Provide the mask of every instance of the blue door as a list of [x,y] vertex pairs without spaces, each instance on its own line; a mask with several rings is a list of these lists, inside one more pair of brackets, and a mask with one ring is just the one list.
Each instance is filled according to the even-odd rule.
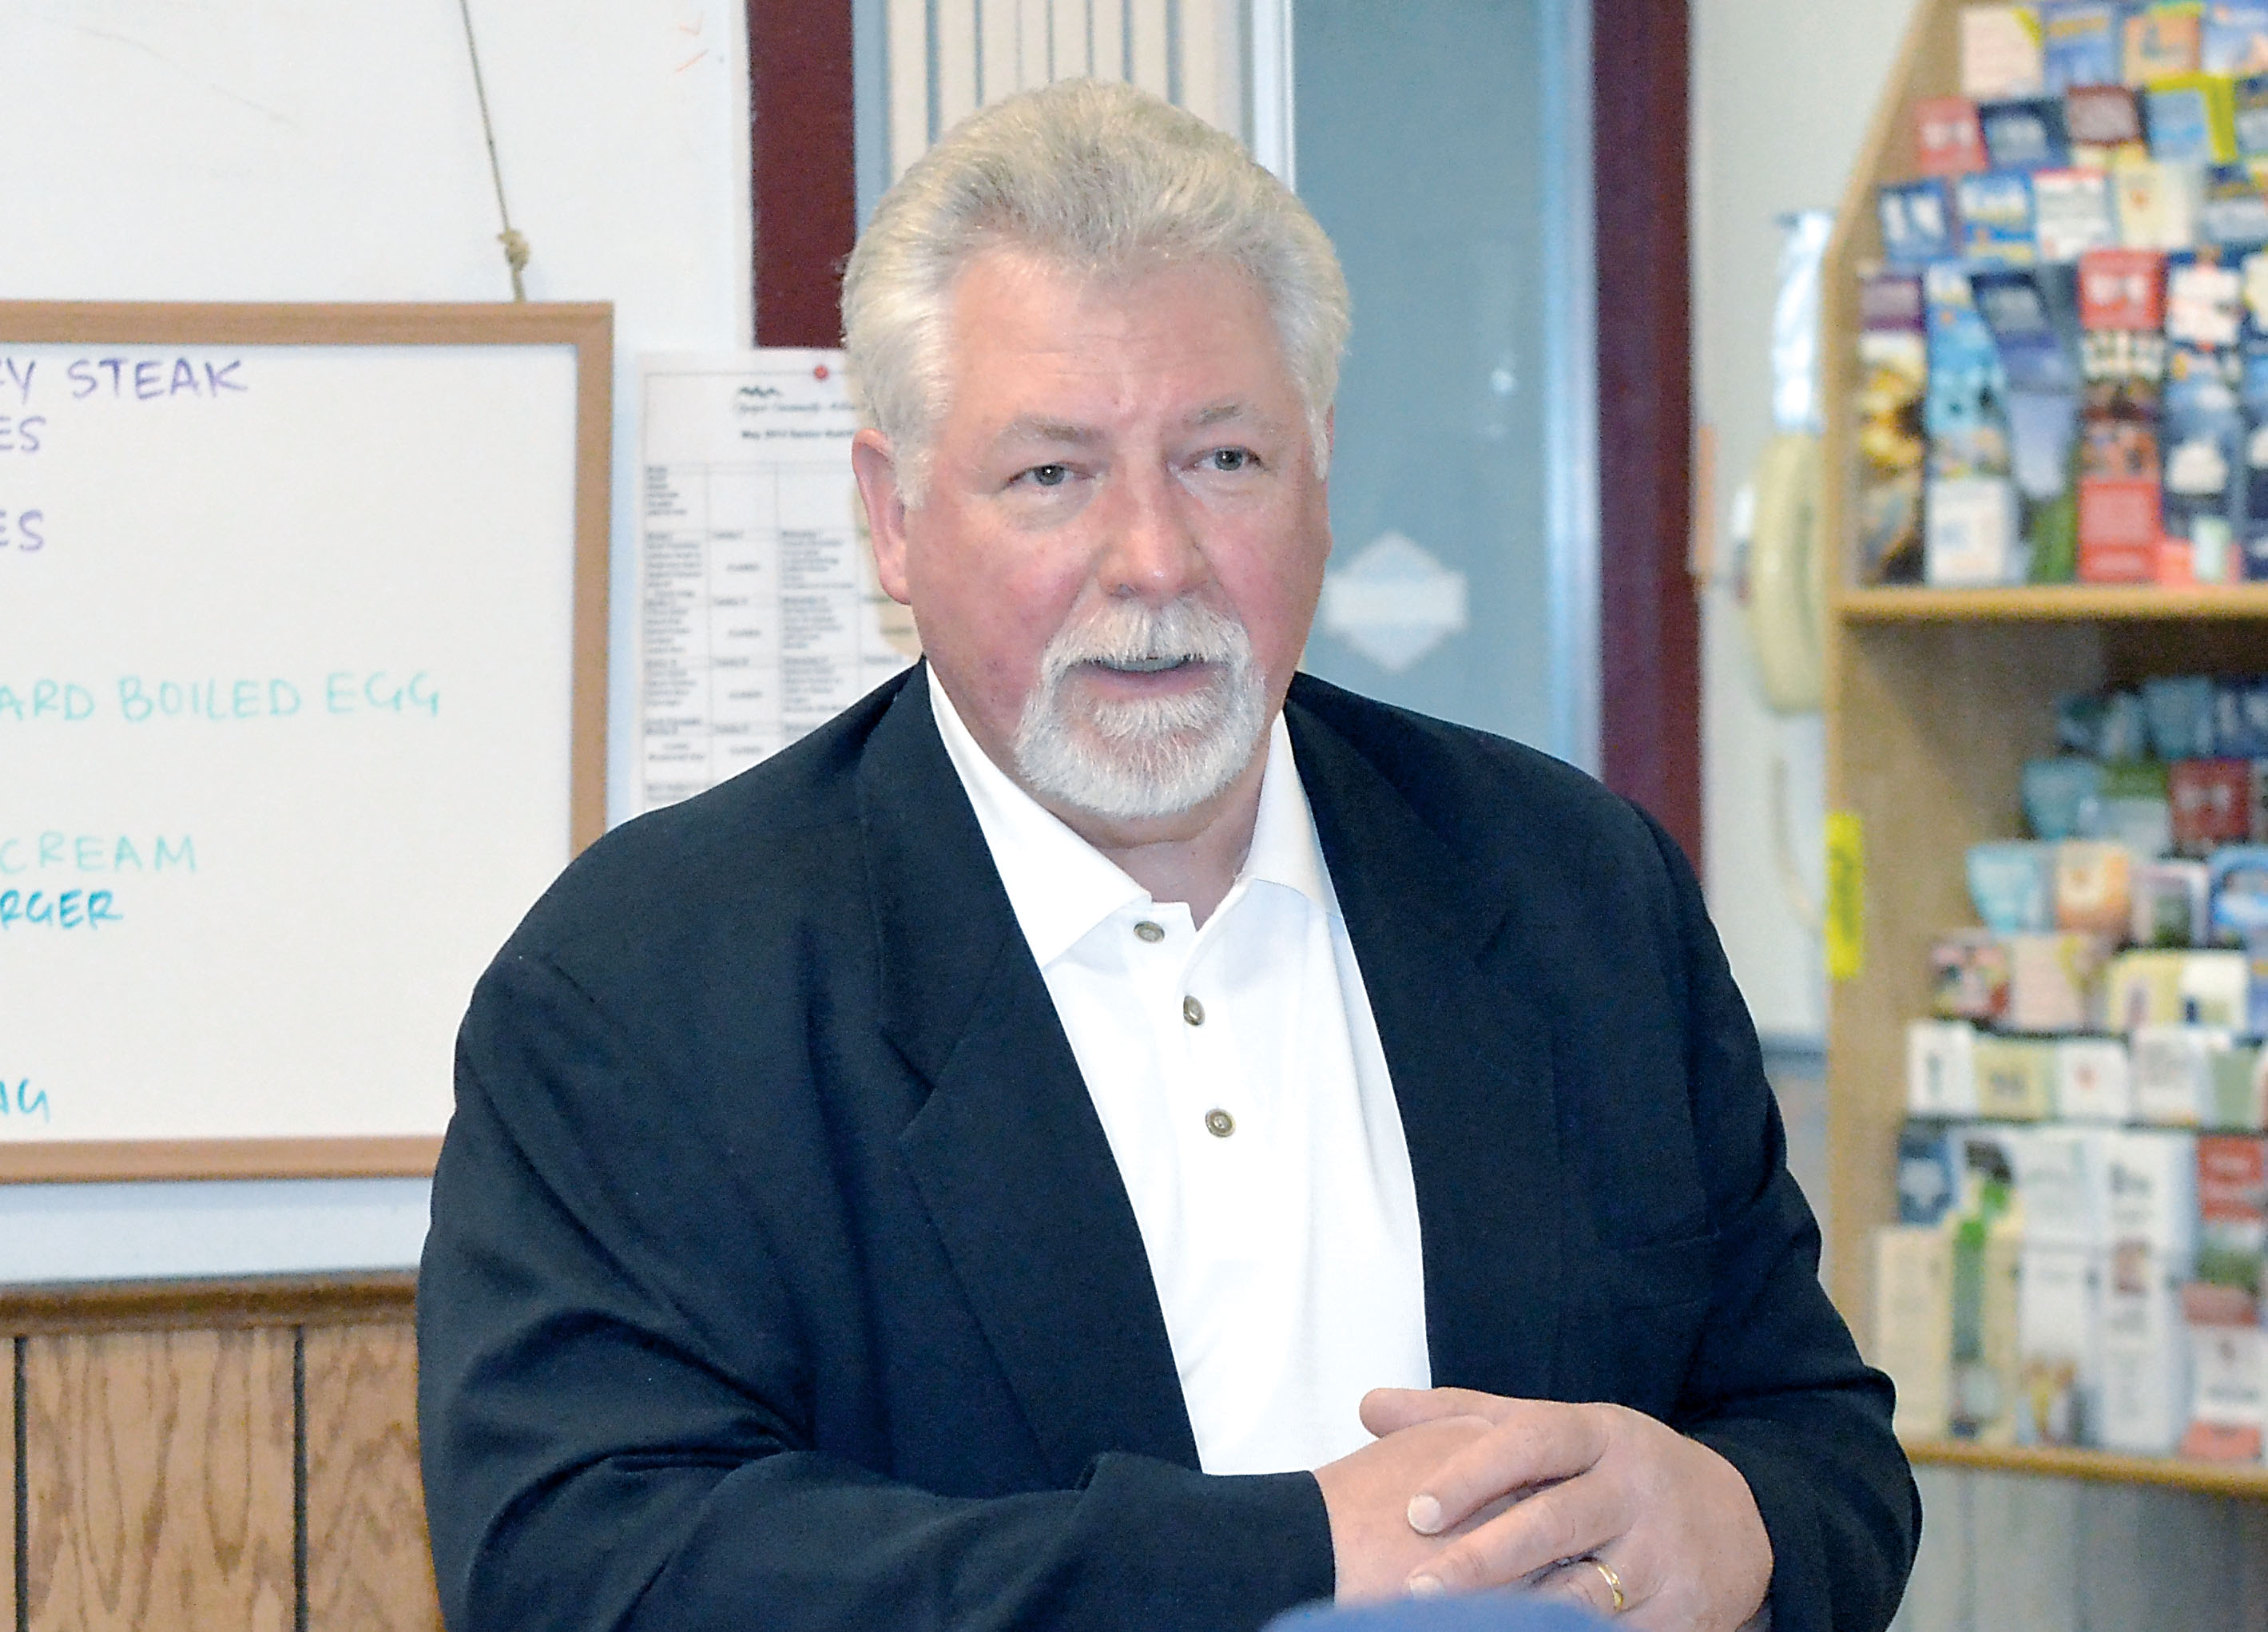
[[1354,295],[1354,332],[1338,401],[1331,494],[1336,545],[1323,610],[1306,657],[1310,671],[1367,695],[1516,738],[1590,768],[1596,763],[1598,687],[1587,4],[1550,0],[1293,0],[1295,184],[1337,246]]

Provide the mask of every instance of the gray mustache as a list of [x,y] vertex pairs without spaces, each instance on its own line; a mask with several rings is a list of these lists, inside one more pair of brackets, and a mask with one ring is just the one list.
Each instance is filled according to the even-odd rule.
[[1078,626],[1059,631],[1042,653],[1043,680],[1051,681],[1083,662],[1163,666],[1187,661],[1233,664],[1249,654],[1249,640],[1240,621],[1198,602],[1182,599],[1156,609],[1138,603],[1117,603]]

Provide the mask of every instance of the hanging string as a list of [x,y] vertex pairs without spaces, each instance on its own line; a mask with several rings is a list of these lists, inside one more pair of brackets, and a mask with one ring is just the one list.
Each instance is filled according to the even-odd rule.
[[469,9],[469,0],[460,0],[460,7],[503,231],[498,235],[510,272],[515,302],[526,301],[523,274],[532,255],[527,239],[511,225],[490,109],[486,96]]

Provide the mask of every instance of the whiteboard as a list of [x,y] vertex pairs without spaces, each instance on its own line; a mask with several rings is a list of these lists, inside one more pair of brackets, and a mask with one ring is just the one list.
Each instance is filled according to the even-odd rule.
[[428,1172],[452,1106],[452,1039],[475,978],[527,908],[600,824],[609,313],[600,307],[0,307],[0,1179]]

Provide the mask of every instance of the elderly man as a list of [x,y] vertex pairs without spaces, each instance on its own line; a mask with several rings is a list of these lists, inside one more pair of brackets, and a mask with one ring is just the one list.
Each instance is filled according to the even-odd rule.
[[1329,244],[1301,207],[1224,136],[1126,87],[1073,83],[979,114],[911,170],[880,208],[845,282],[846,342],[868,422],[853,450],[883,587],[913,608],[927,660],[784,754],[714,792],[618,830],[573,865],[498,957],[468,1016],[420,1300],[426,1486],[443,1599],[453,1628],[1256,1628],[1294,1603],[1522,1584],[1657,1628],[1880,1628],[1895,1606],[1918,1524],[1882,1380],[1862,1366],[1815,1280],[1816,1230],[1788,1173],[1753,1037],[1683,857],[1643,815],[1571,769],[1510,743],[1381,707],[1295,674],[1329,549],[1325,480],[1347,298]]

